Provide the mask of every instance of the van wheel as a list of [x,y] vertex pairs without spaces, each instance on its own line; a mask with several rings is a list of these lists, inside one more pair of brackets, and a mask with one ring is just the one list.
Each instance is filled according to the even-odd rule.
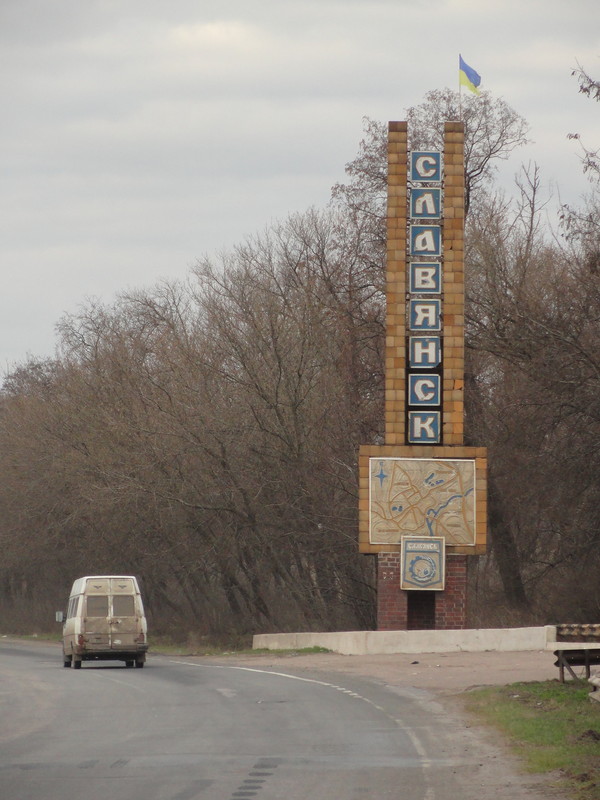
[[72,663],[72,667],[75,669],[80,669],[82,665],[82,661],[79,659],[77,659],[73,658]]
[[127,668],[133,668],[134,664],[134,661],[132,660],[127,660],[125,663]]
[[66,656],[66,654],[63,658],[63,667],[67,668],[71,667],[71,661],[72,657],[70,656]]
[[136,661],[136,668],[143,668],[145,662],[141,660],[137,660],[139,661]]

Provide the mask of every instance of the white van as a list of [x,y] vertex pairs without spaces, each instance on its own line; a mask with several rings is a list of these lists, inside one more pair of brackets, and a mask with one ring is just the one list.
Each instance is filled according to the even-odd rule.
[[138,583],[134,576],[103,575],[82,577],[74,581],[63,627],[63,667],[80,668],[83,660],[122,660],[129,667],[143,668],[148,648],[147,635],[147,625]]

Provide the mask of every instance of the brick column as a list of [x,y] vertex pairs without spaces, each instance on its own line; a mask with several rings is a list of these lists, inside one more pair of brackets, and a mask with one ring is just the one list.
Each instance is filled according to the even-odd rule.
[[[405,391],[406,355],[405,348],[406,326],[406,303],[407,203],[407,122],[390,122],[388,132],[387,250],[386,267],[386,301],[385,396],[385,444],[403,445],[405,441]],[[377,556],[377,630],[407,630],[407,594],[400,589],[400,552],[379,552]]]
[[[465,193],[464,170],[464,125],[460,122],[446,122],[444,141],[443,280],[444,297],[443,302],[443,342],[444,360],[443,383],[443,428],[444,444],[460,447],[464,445],[464,209]],[[447,555],[445,589],[436,599],[435,627],[441,629],[466,628],[467,602],[467,556]]]
[[437,593],[435,615],[436,629],[462,629],[466,628],[467,606],[467,569],[469,556],[463,555],[449,555],[446,560],[446,587],[444,591]]
[[444,197],[443,220],[443,349],[444,356],[443,389],[443,436],[445,445],[464,445],[464,204],[465,194],[464,171],[464,128],[461,122],[446,122],[444,144]]
[[407,592],[400,590],[400,552],[382,552],[377,554],[377,630],[406,630],[408,622],[408,599]]
[[390,122],[388,134],[388,184],[387,213],[386,332],[385,367],[385,444],[403,445],[405,441],[405,387],[406,359],[405,348],[406,326],[406,269],[407,247],[407,122]]

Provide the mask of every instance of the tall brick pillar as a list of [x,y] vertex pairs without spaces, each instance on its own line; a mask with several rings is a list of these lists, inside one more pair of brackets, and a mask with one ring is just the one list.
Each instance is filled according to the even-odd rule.
[[407,122],[389,122],[388,161],[385,383],[385,444],[361,446],[359,454],[359,551],[377,557],[377,626],[378,630],[455,629],[467,627],[467,567],[471,556],[485,553],[487,505],[487,455],[485,447],[464,447],[464,133],[462,122],[446,122],[443,152],[408,153]]
[[[442,277],[443,357],[441,426],[445,457],[450,457],[451,447],[461,451],[464,441],[464,266],[464,130],[461,122],[447,122],[445,126],[443,160]],[[408,162],[406,122],[390,122],[388,136],[387,290],[385,386],[385,449],[401,448],[420,458],[430,455],[426,446],[410,448],[407,434],[406,363],[406,345],[409,334],[406,303],[407,296]],[[444,591],[427,592],[403,591],[400,587],[400,553],[396,547],[392,550],[379,549],[377,553],[377,626],[379,630],[405,629],[422,627],[439,629],[464,628],[466,623],[467,556],[448,553],[446,559],[446,582]],[[362,499],[361,514],[365,513],[366,502]]]
[[[443,338],[444,360],[443,383],[443,426],[444,444],[461,448],[464,444],[464,215],[465,192],[464,171],[464,128],[462,122],[446,122],[444,137],[443,266]],[[467,611],[467,578],[468,556],[448,554],[446,560],[446,589],[436,595],[435,627],[439,629],[461,629],[466,627]]]

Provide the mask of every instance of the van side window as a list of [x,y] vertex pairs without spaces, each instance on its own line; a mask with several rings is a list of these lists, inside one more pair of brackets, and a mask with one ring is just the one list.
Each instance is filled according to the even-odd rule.
[[91,595],[87,597],[87,617],[108,617],[108,596],[104,595]]
[[70,599],[68,608],[67,613],[67,618],[72,618],[76,616],[77,612],[79,597],[78,595],[71,598]]
[[135,616],[134,601],[133,595],[113,595],[113,616]]

